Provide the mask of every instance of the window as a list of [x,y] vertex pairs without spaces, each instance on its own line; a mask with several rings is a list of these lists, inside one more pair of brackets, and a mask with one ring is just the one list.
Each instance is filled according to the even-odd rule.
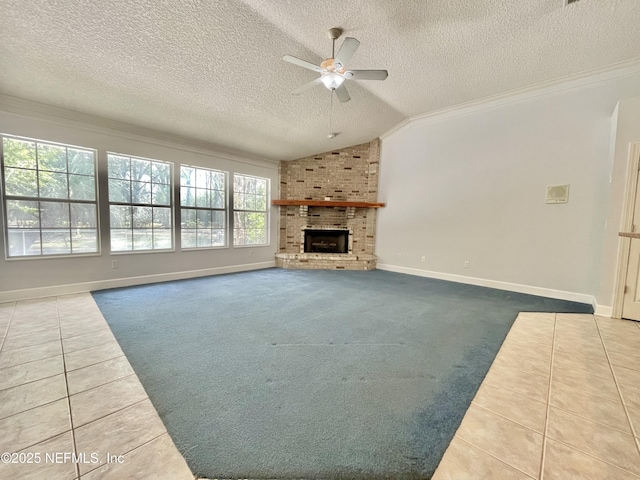
[[180,175],[181,234],[181,242],[182,248],[207,248],[226,245],[226,174],[223,172],[182,165]]
[[2,170],[7,244],[7,257],[18,257],[98,253],[98,231],[95,171],[95,152],[89,149],[16,137],[4,136],[2,144],[3,152]]
[[268,241],[268,227],[267,208],[269,179],[242,175],[234,175],[233,201],[234,213],[234,226],[233,231],[234,245],[266,245]]
[[173,244],[171,178],[171,163],[108,153],[108,174],[111,236],[111,251],[116,252],[172,249]]

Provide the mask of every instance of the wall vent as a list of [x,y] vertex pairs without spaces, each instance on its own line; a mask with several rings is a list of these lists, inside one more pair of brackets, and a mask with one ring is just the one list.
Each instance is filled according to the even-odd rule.
[[546,189],[545,203],[550,204],[564,203],[568,203],[569,188],[568,184],[564,185],[555,185],[547,186]]

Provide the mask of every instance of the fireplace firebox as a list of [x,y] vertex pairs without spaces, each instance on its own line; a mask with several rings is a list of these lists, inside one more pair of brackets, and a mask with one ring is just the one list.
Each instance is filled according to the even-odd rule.
[[348,253],[348,248],[349,230],[322,230],[304,229],[304,253]]

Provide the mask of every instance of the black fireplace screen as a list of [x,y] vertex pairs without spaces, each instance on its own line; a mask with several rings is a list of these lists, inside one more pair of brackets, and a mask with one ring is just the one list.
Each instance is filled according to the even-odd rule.
[[309,229],[304,231],[305,233],[304,250],[305,253],[348,253],[348,238],[349,234],[348,230],[313,230]]

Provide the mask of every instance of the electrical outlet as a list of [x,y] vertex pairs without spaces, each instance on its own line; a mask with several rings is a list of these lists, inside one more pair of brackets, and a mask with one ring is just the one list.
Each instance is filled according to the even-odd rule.
[[397,259],[401,259],[402,257],[402,253],[398,253],[397,255]]
[[119,260],[112,260],[112,269],[118,269],[119,267]]
[[421,262],[424,263],[426,262],[426,256],[422,256],[421,258]]
[[464,268],[470,268],[470,261],[466,260],[464,263]]

